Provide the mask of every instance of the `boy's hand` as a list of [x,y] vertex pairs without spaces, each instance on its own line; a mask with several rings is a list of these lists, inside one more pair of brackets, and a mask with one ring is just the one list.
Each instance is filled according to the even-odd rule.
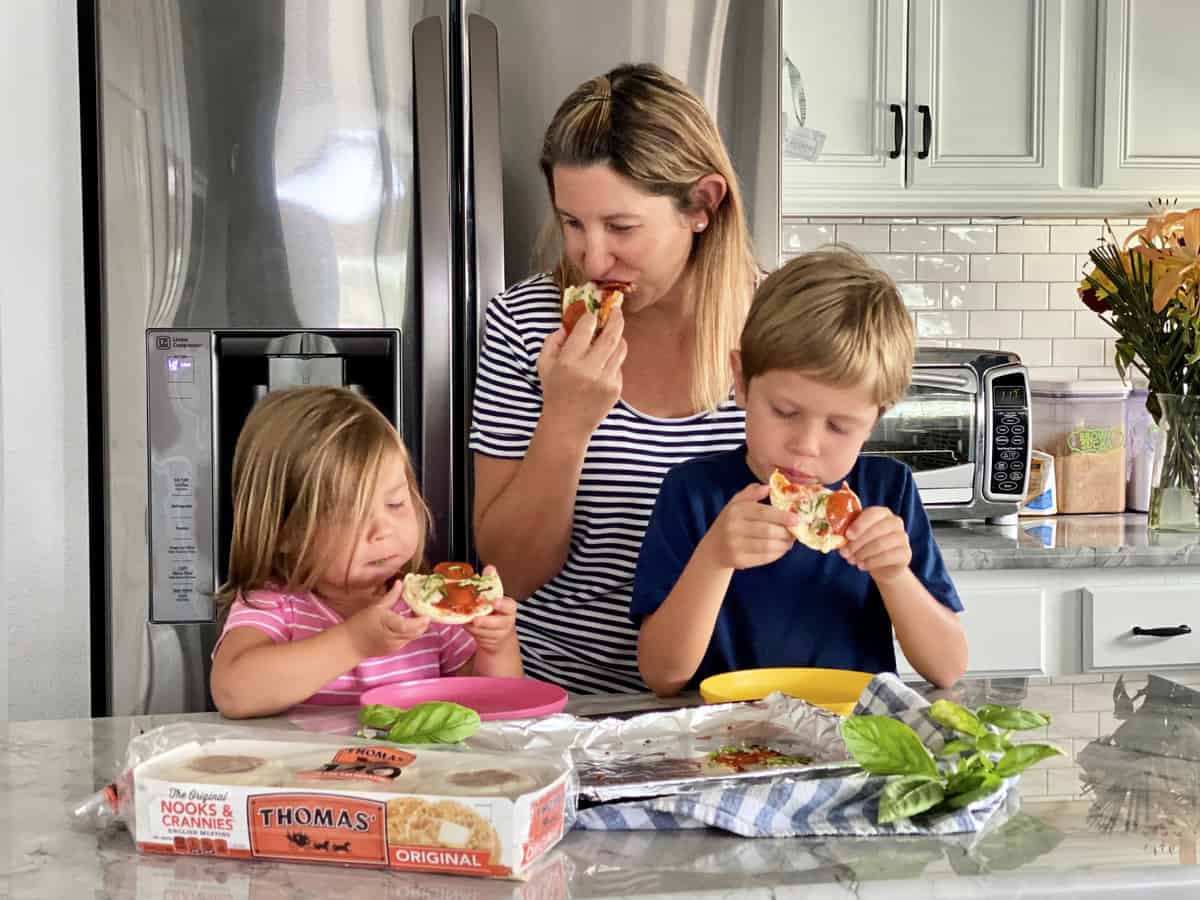
[[403,616],[391,611],[403,589],[403,578],[396,578],[394,583],[380,599],[351,616],[345,623],[356,651],[364,658],[386,656],[397,652],[426,631],[430,621],[427,617]]
[[876,506],[864,509],[845,533],[848,543],[838,551],[846,561],[871,575],[877,585],[889,583],[907,572],[912,558],[911,546],[902,520],[886,507]]
[[742,569],[768,564],[780,558],[794,546],[795,538],[787,528],[799,523],[796,514],[761,503],[769,494],[769,485],[755,483],[748,486],[732,497],[717,518],[703,540],[718,565],[724,568]]
[[[464,629],[475,638],[479,652],[491,654],[507,646],[510,641],[515,640],[516,632],[516,601],[508,597],[503,597],[493,601],[493,613],[479,617],[464,625]],[[486,565],[481,574],[486,575],[497,575],[495,566]]]

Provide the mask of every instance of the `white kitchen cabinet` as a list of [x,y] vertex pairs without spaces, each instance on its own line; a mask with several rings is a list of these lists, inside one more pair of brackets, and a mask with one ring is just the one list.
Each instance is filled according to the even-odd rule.
[[1141,189],[1149,196],[1200,192],[1200,100],[1196,92],[1197,61],[1200,57],[1200,4],[1195,0],[1101,0],[1097,55],[1096,184],[1100,188]]
[[1196,618],[1200,608],[1200,581],[1191,584],[1159,586],[1136,594],[1136,602],[1132,602],[1129,589],[1112,586],[1099,586],[1083,591],[1083,666],[1089,670],[1118,669],[1147,669],[1171,666],[1200,666],[1200,622]]
[[793,118],[827,134],[822,154],[813,162],[784,155],[782,179],[784,214],[857,210],[865,201],[879,211],[914,204],[914,197],[928,193],[932,205],[962,206],[964,196],[995,194],[1019,189],[1044,190],[1060,186],[1060,71],[1063,53],[1062,0],[909,0],[847,0],[836,5],[814,0],[785,0],[783,7],[783,50],[794,69],[783,85]]
[[[983,588],[973,587],[965,589],[960,585],[960,595],[964,605],[961,621],[968,638],[968,674],[977,676],[1003,674],[1041,675],[1046,673],[1046,620],[1047,591],[1040,587]],[[896,646],[897,670],[904,677],[916,672],[904,656],[897,641]]]

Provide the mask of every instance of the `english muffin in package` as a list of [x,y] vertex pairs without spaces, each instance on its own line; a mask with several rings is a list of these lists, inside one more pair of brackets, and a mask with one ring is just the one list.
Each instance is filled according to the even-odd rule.
[[126,774],[103,793],[112,811],[126,824],[142,852],[328,863],[433,872],[521,878],[524,870],[559,841],[574,820],[577,784],[569,752],[497,754],[426,745],[404,746],[355,739],[273,732],[254,727],[178,724],[156,729],[130,741]]

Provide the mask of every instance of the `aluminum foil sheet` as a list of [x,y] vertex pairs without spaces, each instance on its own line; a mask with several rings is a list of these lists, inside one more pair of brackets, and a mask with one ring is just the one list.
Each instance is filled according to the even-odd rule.
[[[534,720],[485,722],[478,733],[466,742],[471,749],[517,752],[569,748],[578,771],[581,801],[594,803],[714,789],[751,780],[822,777],[856,769],[839,734],[839,716],[778,692],[761,701],[710,705],[644,713],[631,718],[590,720],[563,713]],[[811,762],[736,772],[714,773],[706,762],[711,754],[722,747],[766,746],[785,755],[810,757]]]

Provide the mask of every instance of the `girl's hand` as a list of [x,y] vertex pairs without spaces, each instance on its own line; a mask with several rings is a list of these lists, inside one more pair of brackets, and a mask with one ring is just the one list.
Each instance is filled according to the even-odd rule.
[[590,436],[620,397],[622,388],[621,368],[628,348],[623,338],[623,316],[619,308],[612,312],[600,334],[592,341],[598,318],[592,313],[585,313],[578,321],[568,336],[561,327],[547,338],[538,357],[537,368],[542,384],[544,411],[569,435]]
[[702,541],[708,545],[716,563],[723,568],[742,569],[768,564],[780,558],[792,548],[796,540],[787,527],[798,524],[798,519],[793,513],[759,502],[768,496],[770,486],[756,482],[743,489],[728,502]]
[[[493,601],[493,611],[488,615],[479,617],[464,625],[464,629],[474,637],[480,653],[493,654],[516,639],[516,618],[517,602],[511,598],[503,597]],[[495,566],[487,565],[480,574],[496,574]]]
[[403,616],[392,611],[392,607],[400,597],[403,587],[403,578],[396,578],[394,583],[380,599],[351,616],[345,623],[356,651],[364,658],[393,655],[426,631],[430,621],[427,617]]
[[911,546],[901,518],[885,507],[877,506],[864,509],[845,533],[848,543],[839,550],[843,558],[861,570],[869,573],[878,585],[887,584],[907,572],[912,558]]

